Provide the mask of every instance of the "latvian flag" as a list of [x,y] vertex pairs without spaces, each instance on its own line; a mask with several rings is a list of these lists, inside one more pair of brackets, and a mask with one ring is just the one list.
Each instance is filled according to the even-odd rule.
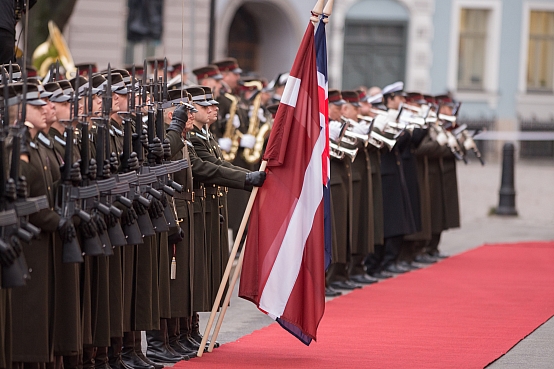
[[307,345],[316,338],[317,328],[323,315],[325,303],[325,268],[330,258],[325,256],[327,248],[330,252],[330,244],[329,209],[329,198],[328,193],[329,173],[326,56],[324,23],[320,20],[316,32],[314,25],[310,22],[302,41],[284,91],[264,157],[267,162],[267,177],[263,186],[259,191],[251,213],[243,267],[240,284],[239,296],[255,303],[260,310],[277,321],[280,325]]

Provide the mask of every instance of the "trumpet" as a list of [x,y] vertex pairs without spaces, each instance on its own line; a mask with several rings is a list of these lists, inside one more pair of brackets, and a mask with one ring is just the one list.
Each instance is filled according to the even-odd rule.
[[345,155],[349,157],[351,161],[354,161],[358,151],[358,148],[350,149],[348,149],[337,144],[333,142],[330,142],[329,145],[330,151],[330,155],[338,159],[342,160],[345,156]]
[[389,150],[390,150],[395,146],[396,142],[394,139],[390,139],[374,131],[370,131],[370,139],[374,142],[370,142],[375,146],[381,148],[386,145]]

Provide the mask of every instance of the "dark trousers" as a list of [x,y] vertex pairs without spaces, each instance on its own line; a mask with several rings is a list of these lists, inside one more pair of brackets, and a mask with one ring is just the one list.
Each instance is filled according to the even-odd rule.
[[427,247],[427,252],[432,255],[438,253],[438,246],[440,242],[441,234],[442,233],[433,233],[430,241],[428,242]]
[[368,255],[364,263],[366,268],[367,273],[371,275],[371,274],[379,272],[384,257],[385,251],[385,246],[376,244],[374,247],[374,252]]
[[14,54],[15,40],[15,35],[14,33],[0,27],[0,64],[8,64],[10,61],[15,62]]
[[389,237],[384,239],[385,246],[385,250],[384,257],[382,263],[382,268],[385,268],[392,264],[396,263],[397,260],[400,253],[403,241],[403,236],[395,236],[393,237]]

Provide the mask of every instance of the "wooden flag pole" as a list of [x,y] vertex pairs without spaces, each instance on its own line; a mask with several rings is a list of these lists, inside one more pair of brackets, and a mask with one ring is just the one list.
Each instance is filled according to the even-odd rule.
[[[208,348],[207,352],[212,352],[214,348],[216,340],[229,304],[235,285],[242,268],[245,253],[244,246],[239,256],[239,259],[236,266],[229,286],[227,290],[226,296],[216,323]],[[246,244],[246,238],[244,244]]]
[[[229,259],[213,305],[201,343],[196,356],[201,357],[207,342],[213,323],[216,314],[227,282],[229,277],[232,266],[234,260],[248,220],[253,206],[253,203],[258,193],[259,187],[254,187],[250,196],[238,231],[235,240],[233,247],[229,256]],[[261,164],[259,171],[265,171],[267,163],[264,159]],[[245,251],[243,246],[242,254]]]

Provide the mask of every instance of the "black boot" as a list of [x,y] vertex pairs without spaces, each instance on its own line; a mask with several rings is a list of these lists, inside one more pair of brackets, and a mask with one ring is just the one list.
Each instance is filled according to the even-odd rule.
[[179,318],[172,318],[167,320],[168,336],[168,343],[171,348],[176,352],[184,356],[188,356],[190,358],[195,358],[197,355],[197,350],[191,349],[182,345],[179,341],[180,337],[179,330]]
[[184,357],[178,354],[168,345],[167,338],[167,327],[163,318],[160,322],[160,330],[154,330],[146,331],[147,347],[146,357],[155,362],[166,363],[176,363],[183,360],[189,360],[189,357]]
[[88,346],[88,345],[83,347],[82,366],[83,369],[93,369],[95,366],[95,352],[96,350],[94,346]]
[[[200,333],[199,330],[199,315],[198,313],[194,313],[192,317],[191,324],[191,338],[201,344],[203,337]],[[221,345],[216,341],[213,348],[217,348]],[[209,339],[206,343],[206,347],[210,345],[210,342]]]
[[153,361],[146,357],[142,351],[142,337],[141,332],[134,332],[134,350],[137,357],[145,363],[149,365],[154,367],[156,369],[163,369],[164,365],[162,364],[153,362]]
[[[120,369],[154,369],[154,366],[148,364],[141,360],[139,356],[135,352],[135,332],[125,332],[123,339],[123,345],[120,356]],[[140,335],[140,332],[136,332],[136,334]]]
[[179,318],[179,343],[184,347],[192,351],[198,352],[200,344],[191,338],[191,334],[190,325],[191,317],[184,318]]
[[96,351],[95,364],[95,369],[111,369],[109,365],[108,358],[108,347],[98,347]]

